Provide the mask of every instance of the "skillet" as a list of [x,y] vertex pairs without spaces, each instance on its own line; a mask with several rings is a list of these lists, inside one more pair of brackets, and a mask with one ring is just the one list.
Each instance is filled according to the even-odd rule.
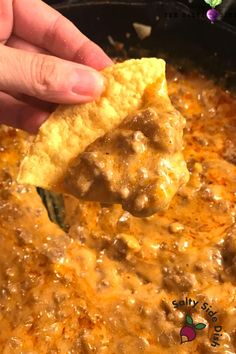
[[[110,36],[116,41],[123,42],[129,56],[141,56],[132,48],[142,48],[148,55],[164,56],[165,59],[172,63],[179,63],[182,59],[190,61],[205,70],[209,75],[213,75],[219,79],[224,77],[226,85],[231,86],[235,86],[236,70],[236,53],[235,49],[236,43],[236,28],[219,20],[213,25],[206,18],[205,13],[200,13],[177,1],[108,1],[99,0],[95,1],[83,1],[78,3],[74,3],[70,1],[63,4],[54,5],[60,12],[78,26],[80,30],[110,53],[115,56],[117,53],[109,47],[108,36]],[[143,23],[152,27],[152,31],[151,36],[141,42],[132,25],[133,22]]]

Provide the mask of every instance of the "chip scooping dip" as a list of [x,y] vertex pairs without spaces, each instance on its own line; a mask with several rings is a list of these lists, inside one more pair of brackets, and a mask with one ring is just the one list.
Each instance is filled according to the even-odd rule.
[[88,146],[75,160],[65,175],[64,184],[68,192],[78,198],[86,200],[97,201],[109,204],[122,204],[122,208],[139,217],[145,217],[167,208],[178,190],[188,182],[189,174],[182,154],[183,142],[183,128],[185,124],[185,119],[172,105],[168,97],[156,97],[155,85],[146,91],[146,106],[132,115],[127,116],[117,128],[109,132]]
[[[167,207],[170,201],[179,188],[188,181],[188,172],[182,154],[182,136],[185,120],[172,106],[168,96],[165,75],[165,63],[162,59],[150,58],[145,58],[137,60],[130,60],[116,64],[103,70],[106,86],[102,96],[93,102],[78,105],[60,106],[42,126],[22,163],[18,177],[18,182],[25,184],[30,184],[64,193],[68,193],[87,200],[97,200],[101,202],[121,203],[123,207],[138,216],[146,216]],[[106,171],[110,170],[110,178],[115,183],[109,183]],[[120,168],[122,161],[127,165],[126,170]],[[148,176],[141,177],[140,173],[145,175],[145,167],[148,171]],[[108,162],[103,159],[110,155],[109,167]],[[109,147],[107,140],[112,141]],[[123,138],[117,137],[121,134]]]

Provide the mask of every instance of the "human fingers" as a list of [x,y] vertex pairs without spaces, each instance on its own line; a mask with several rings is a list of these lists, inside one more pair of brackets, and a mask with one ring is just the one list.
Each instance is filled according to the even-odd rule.
[[41,110],[34,107],[21,102],[10,96],[0,91],[0,124],[4,124],[27,131],[31,133],[36,133],[41,124],[46,120],[50,113],[44,110]]
[[92,67],[98,70],[102,69],[107,66],[112,64],[111,60],[104,52],[101,48],[91,41],[83,34],[78,30],[74,24],[64,17],[58,12],[43,2],[38,0],[30,0],[30,7],[29,4],[29,0],[16,0],[13,2],[14,22],[14,34],[26,41],[50,51],[54,55],[64,59],[81,63]]
[[86,102],[90,101],[98,97],[103,92],[103,80],[102,75],[93,69],[80,64],[69,62],[52,56],[28,52],[0,45],[0,90],[5,92],[16,92],[35,97],[42,100],[57,103],[65,103],[72,104]]
[[42,48],[36,46],[20,38],[15,35],[13,35],[7,40],[6,45],[12,48],[20,49],[23,50],[31,52],[44,54],[48,54],[50,53],[46,50]]

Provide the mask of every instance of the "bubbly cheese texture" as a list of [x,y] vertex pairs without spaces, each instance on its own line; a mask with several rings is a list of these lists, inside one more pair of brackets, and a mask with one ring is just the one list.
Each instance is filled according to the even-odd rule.
[[[234,354],[236,350],[236,231],[235,223],[236,203],[235,185],[236,173],[236,98],[213,83],[192,70],[189,74],[179,72],[168,66],[167,77],[170,97],[174,106],[187,118],[187,127],[184,132],[185,149],[184,154],[191,176],[188,185],[174,197],[168,210],[145,219],[134,217],[117,205],[108,207],[95,202],[80,201],[70,196],[65,197],[65,221],[70,228],[67,234],[50,222],[46,210],[34,188],[17,184],[15,180],[27,135],[19,131],[0,126],[0,327],[0,353],[7,354],[145,354]],[[181,345],[180,330],[185,324],[186,314],[191,314],[194,324],[205,323],[206,328],[197,332],[193,341]],[[215,325],[223,326],[217,347],[211,345]],[[187,298],[200,302],[195,307],[183,305],[176,308],[172,301],[185,302]],[[216,314],[217,322],[213,322],[207,310],[209,306]],[[205,310],[200,309],[205,302],[209,305]]]
[[60,106],[42,126],[34,142],[30,147],[27,156],[24,158],[18,178],[18,182],[42,187],[48,189],[63,191],[63,187],[61,182],[65,173],[75,157],[85,150],[88,145],[118,125],[128,115],[142,108],[146,91],[150,85],[155,85],[155,94],[161,97],[167,97],[167,87],[165,77],[165,63],[162,59],[150,58],[144,58],[142,59],[134,59],[123,62],[104,69],[103,73],[106,82],[105,89],[101,97],[94,102],[78,105]]

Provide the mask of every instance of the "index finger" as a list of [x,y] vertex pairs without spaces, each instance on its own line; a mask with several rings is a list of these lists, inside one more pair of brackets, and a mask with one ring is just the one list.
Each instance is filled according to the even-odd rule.
[[59,57],[64,59],[81,63],[92,67],[98,70],[100,70],[107,66],[112,64],[111,60],[98,45],[91,41],[83,34],[78,30],[74,24],[64,17],[58,12],[43,2],[38,0],[16,0],[13,2],[14,20],[14,25],[13,32],[19,37],[31,43],[47,50]]

